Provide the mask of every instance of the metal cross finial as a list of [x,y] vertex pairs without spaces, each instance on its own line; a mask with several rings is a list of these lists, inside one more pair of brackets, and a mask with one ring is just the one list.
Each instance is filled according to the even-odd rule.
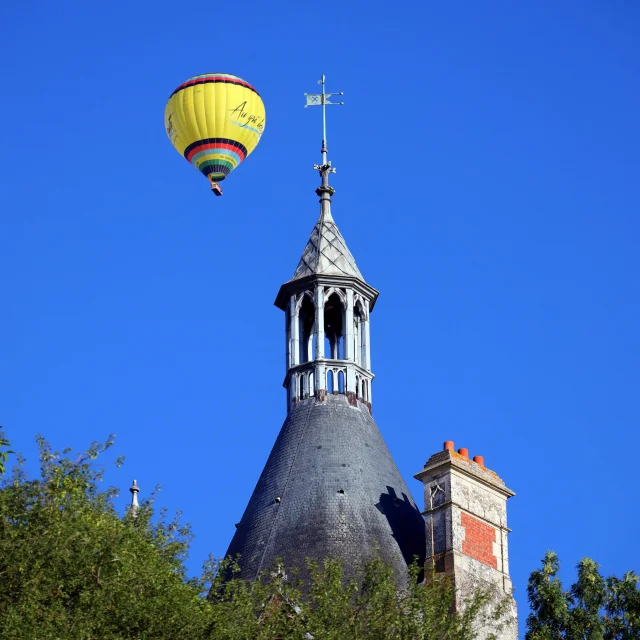
[[331,102],[330,98],[335,95],[344,95],[343,92],[331,93],[325,93],[325,75],[323,74],[318,82],[322,87],[322,94],[309,94],[305,93],[306,99],[305,108],[309,106],[322,106],[322,112],[323,133],[322,144],[322,165],[314,165],[314,169],[318,170],[323,177],[327,172],[335,173],[335,169],[331,168],[331,164],[327,159],[327,150],[326,117],[326,105],[344,105],[344,102]]

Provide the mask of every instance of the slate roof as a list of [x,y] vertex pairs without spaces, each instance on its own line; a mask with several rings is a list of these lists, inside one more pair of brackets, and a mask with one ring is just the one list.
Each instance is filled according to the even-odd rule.
[[328,206],[322,213],[313,230],[303,253],[292,280],[315,274],[354,276],[364,281],[353,257],[332,216]]
[[371,557],[376,546],[381,557],[392,564],[398,580],[407,576],[407,565],[416,554],[423,563],[425,551],[425,522],[395,464],[375,422],[365,406],[352,407],[344,395],[329,395],[322,403],[313,398],[297,403],[287,416],[227,552],[231,557],[240,554],[241,576],[247,579],[255,578],[260,570],[272,568],[277,558],[283,559],[285,567],[304,568],[307,556],[320,561],[327,556],[343,560],[348,575],[353,573],[356,566]]

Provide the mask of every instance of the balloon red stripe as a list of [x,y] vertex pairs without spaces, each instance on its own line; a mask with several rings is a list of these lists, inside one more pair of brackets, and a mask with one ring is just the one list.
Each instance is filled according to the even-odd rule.
[[199,78],[193,79],[181,85],[179,89],[185,88],[189,86],[207,81],[216,81],[227,82],[233,84],[238,84],[246,87],[254,91],[256,90],[248,83],[242,80],[234,78],[230,78],[222,76],[204,76]]

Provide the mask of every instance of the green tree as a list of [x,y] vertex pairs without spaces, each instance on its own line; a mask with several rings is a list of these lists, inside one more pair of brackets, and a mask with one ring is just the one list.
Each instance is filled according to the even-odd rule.
[[638,588],[639,577],[631,571],[621,579],[614,577],[604,579],[598,569],[597,563],[586,557],[577,564],[577,580],[566,592],[557,576],[560,567],[557,555],[550,551],[543,558],[541,568],[531,573],[528,586],[528,594],[531,610],[527,623],[526,640],[631,640],[640,638],[640,592]]
[[10,444],[0,427],[0,476],[4,475],[6,469],[5,465],[8,458],[8,454],[13,453],[8,448]]
[[223,579],[221,571],[213,582],[210,597],[214,603],[213,611],[212,638],[219,640],[242,640],[252,638],[259,640],[401,640],[473,640],[478,626],[495,631],[497,639],[502,625],[503,612],[488,611],[487,604],[495,601],[490,591],[477,591],[466,603],[464,614],[453,612],[454,596],[453,584],[449,578],[435,575],[421,585],[418,581],[419,568],[414,565],[410,570],[409,587],[398,590],[391,568],[378,558],[373,558],[355,577],[345,578],[341,564],[335,560],[327,559],[322,564],[308,563],[309,579],[303,582],[279,570],[264,573],[256,582]]
[[103,444],[96,443],[84,454],[72,460],[68,452],[54,453],[43,439],[39,439],[40,453],[40,478],[29,481],[20,463],[0,489],[0,638],[20,639],[159,638],[197,637],[206,623],[206,602],[199,598],[203,584],[186,579],[183,562],[187,550],[189,533],[176,519],[167,521],[163,516],[152,522],[152,500],[143,504],[136,514],[129,512],[122,519],[113,507],[114,490],[99,491],[98,484],[103,472],[94,466],[94,460],[114,443],[112,439]]
[[639,576],[629,570],[621,579],[612,576],[606,580],[607,596],[605,604],[605,621],[606,625],[605,632],[605,640],[633,640],[640,637],[640,592],[638,588]]
[[[33,479],[28,478],[20,455],[12,474],[6,475],[0,486],[0,638],[10,640],[332,640],[471,640],[479,623],[499,631],[500,622],[491,593],[479,591],[470,598],[463,614],[453,612],[454,592],[450,579],[435,575],[423,585],[418,585],[418,567],[411,568],[411,579],[406,588],[397,588],[391,568],[375,557],[354,578],[346,578],[339,562],[331,560],[306,566],[304,582],[294,570],[287,576],[277,567],[251,582],[237,578],[237,562],[208,560],[200,576],[189,578],[184,567],[191,537],[189,529],[162,513],[154,514],[154,497],[142,502],[139,509],[120,515],[114,507],[115,489],[99,489],[104,470],[97,467],[97,457],[112,446],[113,440],[94,444],[80,456],[56,452],[40,437],[40,475]],[[620,603],[631,597],[622,582],[618,591]]]

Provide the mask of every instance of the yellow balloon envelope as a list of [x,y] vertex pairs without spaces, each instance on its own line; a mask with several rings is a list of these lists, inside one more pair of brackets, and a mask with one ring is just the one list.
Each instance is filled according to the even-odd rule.
[[266,118],[264,105],[260,96],[250,84],[238,77],[229,74],[213,73],[193,77],[182,84],[171,94],[165,109],[165,126],[167,134],[176,150],[182,155],[209,179],[215,192],[219,195],[216,183],[225,179],[256,147],[263,132]]

